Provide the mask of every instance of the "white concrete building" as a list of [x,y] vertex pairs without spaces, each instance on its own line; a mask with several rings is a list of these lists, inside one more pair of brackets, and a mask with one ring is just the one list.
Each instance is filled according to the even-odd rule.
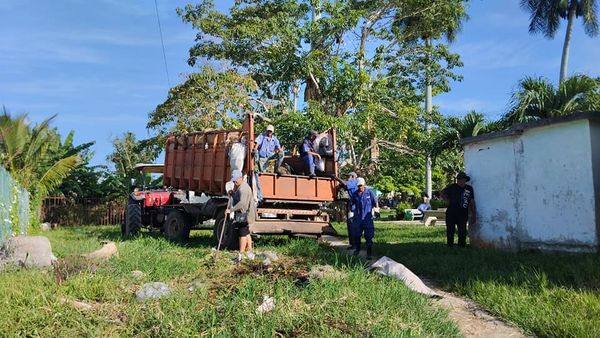
[[471,176],[470,184],[474,187],[478,221],[477,226],[469,230],[470,243],[475,246],[517,250],[537,249],[555,251],[588,252],[598,252],[600,233],[600,112],[588,112],[538,121],[513,127],[509,130],[483,135],[462,140],[466,172]]

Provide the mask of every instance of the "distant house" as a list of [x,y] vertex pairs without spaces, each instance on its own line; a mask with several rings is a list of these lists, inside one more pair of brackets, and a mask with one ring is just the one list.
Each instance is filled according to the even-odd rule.
[[472,179],[478,211],[478,227],[469,230],[471,244],[475,246],[501,248],[515,251],[533,249],[576,252],[598,252],[600,240],[600,112],[586,112],[567,116],[536,121],[531,123],[515,126],[506,131],[487,134],[462,140],[466,170]]

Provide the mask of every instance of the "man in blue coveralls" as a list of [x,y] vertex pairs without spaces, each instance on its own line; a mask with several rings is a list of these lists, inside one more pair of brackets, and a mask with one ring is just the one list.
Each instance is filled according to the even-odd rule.
[[317,150],[317,146],[315,142],[319,134],[315,131],[311,131],[304,139],[301,147],[300,148],[300,154],[302,159],[309,174],[308,176],[311,178],[315,177],[315,158],[320,160],[321,157]]
[[256,138],[253,153],[254,155],[258,149],[258,166],[259,172],[265,172],[267,162],[272,159],[276,160],[274,168],[274,173],[279,174],[279,169],[284,159],[283,150],[278,139],[274,134],[274,129],[273,125],[268,125],[266,131],[262,133]]
[[352,234],[354,238],[353,243],[355,246],[354,256],[360,254],[360,249],[362,233],[364,232],[367,252],[367,259],[372,260],[372,249],[374,233],[374,225],[372,213],[378,211],[379,207],[377,197],[373,191],[367,188],[364,178],[360,177],[356,181],[358,189],[352,196],[352,205],[354,214]]

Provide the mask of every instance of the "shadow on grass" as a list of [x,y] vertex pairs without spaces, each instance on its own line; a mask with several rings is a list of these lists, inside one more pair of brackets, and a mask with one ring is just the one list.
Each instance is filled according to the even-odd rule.
[[[538,253],[527,252],[523,253],[513,253],[488,249],[462,248],[448,248],[441,237],[438,242],[423,242],[419,241],[395,243],[380,242],[376,244],[375,250],[377,254],[388,256],[403,264],[419,275],[433,279],[446,288],[460,287],[476,281],[491,281],[511,285],[542,286],[547,283],[556,286],[579,290],[583,289],[595,292],[600,291],[600,256],[593,254],[583,254],[579,255]],[[419,233],[419,238],[424,237]]]

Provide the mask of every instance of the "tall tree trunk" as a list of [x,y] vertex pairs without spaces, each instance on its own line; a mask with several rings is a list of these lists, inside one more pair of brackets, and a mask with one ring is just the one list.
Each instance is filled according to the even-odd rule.
[[[432,107],[432,89],[429,71],[427,71],[426,75],[426,101],[425,105],[427,117],[426,118],[426,129],[429,138],[432,130],[432,126],[430,121],[431,117]],[[432,195],[432,161],[431,156],[428,152],[426,160],[426,193],[430,199]],[[428,38],[426,43],[429,48],[431,45],[431,40],[432,39]]]
[[573,25],[577,8],[577,1],[571,1],[571,4],[569,10],[567,21],[567,27],[563,47],[561,63],[560,76],[559,83],[562,83],[567,77],[567,70],[571,37]]

